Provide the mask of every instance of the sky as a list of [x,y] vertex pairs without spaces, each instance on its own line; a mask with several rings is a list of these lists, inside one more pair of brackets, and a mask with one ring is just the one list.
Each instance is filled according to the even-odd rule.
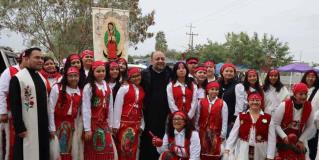
[[[282,42],[287,42],[290,48],[291,55],[293,55],[295,60],[301,60],[307,62],[319,62],[319,1],[317,0],[221,0],[140,0],[140,6],[144,14],[148,13],[155,9],[155,25],[150,27],[149,31],[153,32],[164,31],[168,44],[168,48],[183,51],[187,49],[189,38],[186,34],[190,30],[185,26],[194,25],[193,32],[199,34],[194,39],[194,44],[201,44],[205,43],[209,40],[220,42],[225,42],[225,33],[232,32],[238,33],[242,31],[252,35],[255,31],[260,35],[266,33],[277,38]],[[9,46],[18,50],[24,49],[23,41],[20,35],[6,31],[2,31],[0,41],[0,45]],[[153,38],[146,40],[143,44],[139,44],[137,50],[129,48],[129,54],[136,55],[144,55],[154,51],[155,45],[155,35]]]

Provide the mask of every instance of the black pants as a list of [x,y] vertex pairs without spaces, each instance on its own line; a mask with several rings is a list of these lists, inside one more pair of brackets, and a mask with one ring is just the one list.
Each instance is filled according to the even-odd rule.
[[309,152],[309,156],[311,160],[315,160],[317,151],[318,139],[318,131],[317,129],[315,137],[309,140],[308,142]]

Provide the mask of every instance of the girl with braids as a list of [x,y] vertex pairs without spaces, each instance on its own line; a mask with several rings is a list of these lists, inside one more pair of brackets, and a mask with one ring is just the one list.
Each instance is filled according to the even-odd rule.
[[64,70],[66,70],[70,67],[73,66],[78,68],[80,72],[79,86],[81,90],[82,88],[83,90],[84,84],[85,86],[87,80],[84,69],[83,68],[82,61],[81,63],[80,56],[78,54],[72,53],[74,54],[70,54],[67,58],[64,66]]
[[113,100],[115,100],[116,96],[117,93],[121,85],[120,80],[121,76],[120,75],[120,69],[119,64],[113,61],[106,64],[106,75],[105,80],[108,84],[111,89],[112,89],[113,95]]
[[58,71],[56,66],[52,57],[50,57],[46,56],[45,58],[44,56],[44,62],[42,70],[40,70],[40,73],[46,78],[50,85],[51,88],[58,80],[61,76],[61,75]]
[[113,124],[114,131],[117,135],[118,142],[117,147],[119,155],[119,160],[136,160],[140,135],[144,129],[144,120],[142,110],[143,106],[144,94],[144,89],[140,86],[141,80],[141,72],[139,68],[135,67],[129,69],[128,73],[129,83],[122,85],[118,92],[115,102],[114,107],[114,126]]
[[164,136],[163,140],[157,137],[150,132],[150,135],[153,137],[152,140],[153,145],[157,147],[157,151],[161,154],[159,159],[162,160],[200,160],[200,152],[201,148],[200,143],[198,132],[194,131],[193,128],[192,123],[185,112],[177,111],[170,115],[168,119],[168,124],[166,132]]
[[264,82],[263,89],[265,94],[264,99],[265,97],[265,110],[264,108],[265,113],[267,113],[273,115],[275,111],[275,110],[279,105],[282,102],[286,99],[289,98],[290,93],[289,93],[288,89],[284,86],[280,80],[280,75],[278,70],[273,69],[268,72]]
[[128,77],[127,73],[128,69],[128,65],[126,59],[122,58],[120,58],[119,57],[118,62],[120,69],[120,82],[122,83],[127,81]]
[[61,82],[54,85],[52,89],[50,94],[49,105],[49,128],[52,140],[55,136],[58,138],[60,154],[61,160],[65,160],[78,159],[78,154],[77,145],[80,140],[76,134],[75,135],[76,122],[75,120],[78,114],[78,110],[81,104],[82,96],[81,91],[78,85],[79,79],[79,69],[76,67],[70,67],[64,74],[63,78],[62,78]]
[[116,149],[112,137],[112,132],[111,130],[113,122],[113,98],[112,91],[105,81],[105,62],[99,61],[94,61],[88,75],[88,84],[86,84],[83,91],[82,106],[82,110],[84,129],[85,133],[84,134],[84,160],[110,160],[117,159]]
[[197,86],[191,81],[189,75],[188,77],[189,72],[185,63],[183,62],[177,62],[174,66],[173,70],[172,81],[167,86],[167,92],[168,102],[171,113],[173,113],[177,111],[181,111],[186,112],[191,120],[194,116],[196,110],[197,102]]
[[259,82],[259,77],[257,72],[253,69],[250,69],[246,72],[245,77],[243,83],[240,83],[235,86],[236,103],[235,104],[235,113],[236,117],[240,112],[243,112],[247,110],[248,101],[247,100],[248,95],[253,92],[258,92],[262,97],[262,107],[264,107],[264,94]]

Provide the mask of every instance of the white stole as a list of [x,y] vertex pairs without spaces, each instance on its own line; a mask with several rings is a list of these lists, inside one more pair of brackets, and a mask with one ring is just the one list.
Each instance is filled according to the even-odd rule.
[[[23,140],[23,155],[24,159],[29,160],[39,160],[39,146],[38,125],[38,116],[36,91],[34,83],[28,69],[25,68],[16,74],[17,79],[18,78],[20,86],[22,109],[22,119],[25,125],[27,131],[27,135]],[[44,77],[40,74],[39,75],[42,79],[46,87],[46,81]]]

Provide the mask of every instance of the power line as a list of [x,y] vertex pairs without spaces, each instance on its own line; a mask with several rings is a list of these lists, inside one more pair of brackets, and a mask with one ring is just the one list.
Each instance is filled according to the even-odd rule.
[[185,34],[189,36],[189,45],[188,43],[189,47],[189,50],[192,51],[193,51],[194,47],[193,48],[194,44],[194,36],[198,36],[198,34],[197,33],[193,33],[192,29],[195,28],[196,28],[196,27],[192,25],[192,22],[189,26],[185,26],[190,29],[189,33],[187,33]]

